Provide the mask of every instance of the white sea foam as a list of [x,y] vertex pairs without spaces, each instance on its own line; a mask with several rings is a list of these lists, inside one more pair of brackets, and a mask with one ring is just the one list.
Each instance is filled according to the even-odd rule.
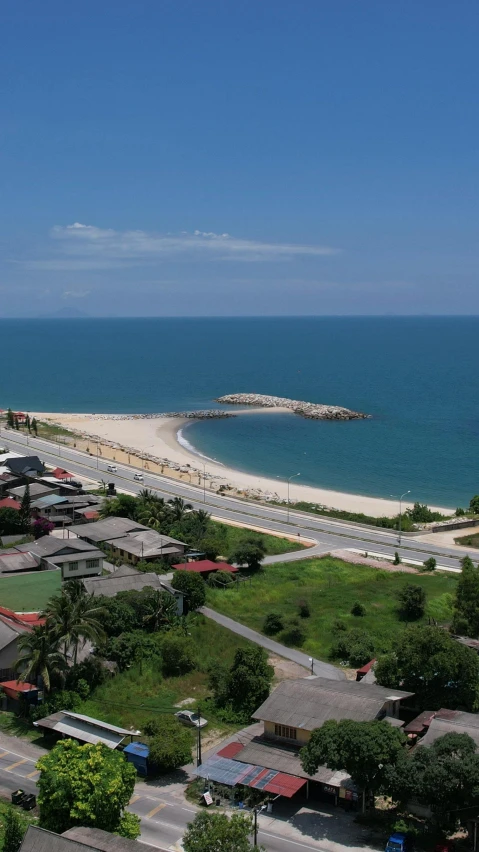
[[202,453],[184,437],[183,430],[184,427],[179,429],[176,436],[178,442],[183,448],[197,456],[206,460],[222,466],[222,463]]

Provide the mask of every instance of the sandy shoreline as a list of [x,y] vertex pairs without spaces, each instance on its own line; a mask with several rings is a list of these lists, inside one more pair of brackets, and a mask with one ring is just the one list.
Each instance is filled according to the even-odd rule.
[[[287,485],[285,481],[258,476],[229,468],[216,461],[192,452],[178,442],[178,433],[181,429],[182,438],[188,440],[187,425],[194,421],[179,417],[164,418],[143,418],[130,415],[78,414],[68,414],[36,412],[33,416],[40,420],[49,421],[82,434],[86,441],[76,442],[79,449],[83,445],[93,443],[85,439],[99,439],[100,443],[98,451],[102,458],[109,458],[146,467],[151,472],[157,472],[198,485],[203,484],[203,478],[206,473],[206,489],[216,491],[222,485],[232,486],[235,491],[246,496],[276,495],[281,499],[287,499]],[[302,500],[320,504],[326,507],[364,513],[375,517],[398,514],[397,501],[340,492],[299,484],[299,478],[290,484],[290,501]],[[93,446],[84,447],[96,456],[97,446],[94,440]],[[131,457],[136,453],[148,461],[143,462]],[[446,513],[452,511],[443,507],[430,507]],[[273,415],[281,409],[264,409]],[[258,413],[249,409],[242,414]],[[410,505],[403,502],[403,509]]]

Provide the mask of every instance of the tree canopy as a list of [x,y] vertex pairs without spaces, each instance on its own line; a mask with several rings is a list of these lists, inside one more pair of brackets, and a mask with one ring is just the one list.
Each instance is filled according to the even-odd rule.
[[479,638],[479,567],[474,564],[468,555],[461,560],[462,570],[457,583],[453,622],[453,628],[456,633],[475,638]]
[[239,814],[233,814],[230,819],[226,814],[201,811],[197,815],[192,823],[189,823],[183,838],[182,843],[185,852],[259,852],[263,847],[254,846],[249,839],[253,829],[252,817]]
[[332,720],[327,721],[321,728],[314,730],[308,743],[300,752],[301,764],[305,772],[311,775],[315,774],[319,766],[325,765],[334,770],[345,770],[359,789],[375,793],[382,788],[387,768],[395,765],[401,759],[406,741],[404,734],[384,721],[365,721],[359,722],[345,719],[339,722]]
[[426,594],[423,588],[416,584],[408,583],[398,592],[399,612],[406,620],[416,620],[422,617],[424,613],[426,602]]
[[256,536],[252,535],[245,537],[239,541],[235,549],[230,553],[229,557],[230,561],[242,566],[246,565],[249,568],[254,570],[259,568],[266,553],[266,549],[263,540]]
[[209,672],[209,685],[213,692],[216,704],[220,707],[230,707],[233,712],[244,721],[248,721],[254,711],[265,701],[269,694],[274,673],[273,667],[268,664],[268,658],[264,649],[255,645],[237,649],[232,666],[229,670],[216,666]]
[[38,782],[40,815],[40,826],[60,834],[72,827],[78,825],[94,827],[135,839],[139,834],[139,818],[124,811],[133,793],[136,777],[136,771],[133,765],[127,762],[122,754],[103,745],[79,745],[75,740],[61,740],[48,754],[41,757],[37,764],[40,774]]
[[444,630],[430,626],[409,626],[397,640],[394,651],[380,658],[375,667],[376,681],[383,686],[398,688],[415,693],[415,700],[421,709],[458,708],[474,710],[477,702],[479,683],[479,661],[476,653],[455,641]]
[[157,718],[152,719],[143,724],[144,740],[150,749],[149,758],[159,772],[164,773],[170,772],[179,767],[191,761],[191,751],[193,743],[193,732],[181,724],[173,715],[163,714]]
[[171,584],[173,588],[183,593],[188,611],[196,610],[205,604],[206,598],[206,587],[202,577],[195,573],[186,571],[175,571]]

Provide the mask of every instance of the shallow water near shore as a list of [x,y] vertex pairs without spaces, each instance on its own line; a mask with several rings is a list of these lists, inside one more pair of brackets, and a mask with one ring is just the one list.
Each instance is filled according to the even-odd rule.
[[163,412],[217,407],[213,398],[227,393],[254,392],[343,406],[372,414],[372,419],[346,422],[309,421],[290,414],[261,415],[195,422],[183,428],[183,437],[206,456],[250,473],[285,478],[300,471],[302,483],[385,498],[411,489],[411,498],[441,505],[467,505],[471,496],[479,491],[479,381],[477,377],[477,346],[479,318],[342,318],[172,319],[55,320],[0,320],[3,371],[0,381],[0,406],[28,410],[104,412]]

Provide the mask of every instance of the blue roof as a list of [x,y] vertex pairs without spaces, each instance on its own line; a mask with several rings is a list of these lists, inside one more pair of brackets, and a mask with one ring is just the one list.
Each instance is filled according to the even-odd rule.
[[141,757],[148,758],[149,754],[149,748],[146,744],[139,742],[132,742],[123,749],[124,752],[130,754],[134,754]]
[[35,507],[44,508],[61,503],[66,502],[67,498],[57,495],[53,494],[38,498],[31,502]]

